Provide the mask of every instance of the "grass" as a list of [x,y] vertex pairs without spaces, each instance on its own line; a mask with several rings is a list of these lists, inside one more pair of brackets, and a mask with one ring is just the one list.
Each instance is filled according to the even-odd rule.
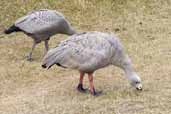
[[[88,94],[83,94],[79,93],[74,89],[77,85],[79,76],[77,71],[55,67],[49,70],[45,70],[40,67],[43,54],[43,43],[38,46],[33,53],[34,61],[30,62],[26,61],[25,56],[32,44],[32,39],[26,36],[21,33],[13,34],[7,36],[3,35],[0,36],[0,53],[1,57],[0,62],[0,113],[3,114],[171,114],[171,108],[171,44],[170,46],[171,38],[171,0],[88,0],[17,0],[13,1],[9,0],[0,0],[0,31],[1,31],[11,25],[16,19],[30,11],[36,9],[44,8],[54,9],[63,13],[77,31],[97,31],[114,32],[120,39],[133,62],[136,70],[142,79],[144,87],[143,92],[138,92],[131,87],[125,79],[121,70],[115,67],[111,66],[97,71],[95,75],[95,87],[99,90],[103,90],[103,94],[98,97],[94,97]],[[50,41],[50,47],[55,47],[58,42],[68,37],[64,35],[55,35]],[[85,77],[85,86],[88,87],[88,81]]]

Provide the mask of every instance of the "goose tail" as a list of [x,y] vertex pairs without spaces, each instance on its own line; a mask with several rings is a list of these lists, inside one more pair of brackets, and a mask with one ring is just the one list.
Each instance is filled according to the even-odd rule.
[[14,25],[10,26],[8,29],[4,30],[5,35],[6,34],[9,34],[13,32],[15,32],[22,31],[22,30]]

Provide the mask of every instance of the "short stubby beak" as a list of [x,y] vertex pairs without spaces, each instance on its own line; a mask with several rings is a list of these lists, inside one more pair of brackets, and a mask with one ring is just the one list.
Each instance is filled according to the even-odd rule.
[[136,85],[136,89],[139,91],[142,91],[143,90],[142,85],[141,83],[140,83]]

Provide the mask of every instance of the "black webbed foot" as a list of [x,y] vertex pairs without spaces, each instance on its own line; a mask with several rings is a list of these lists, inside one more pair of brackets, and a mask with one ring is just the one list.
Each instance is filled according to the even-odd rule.
[[90,93],[94,96],[100,96],[102,93],[102,91],[95,91],[95,90],[94,88],[92,92],[90,89]]
[[87,92],[87,89],[84,89],[82,84],[79,84],[77,87],[77,89],[78,91],[83,93]]

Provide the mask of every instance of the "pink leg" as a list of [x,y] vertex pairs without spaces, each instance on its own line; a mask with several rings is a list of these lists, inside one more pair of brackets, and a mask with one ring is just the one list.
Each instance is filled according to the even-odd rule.
[[80,77],[79,84],[83,84],[83,80],[84,76],[85,73],[80,71]]
[[80,77],[78,87],[77,85],[77,90],[80,92],[85,92],[87,90],[83,88],[83,81],[84,75],[85,73],[80,71]]
[[93,73],[88,73],[88,77],[90,86],[90,91],[92,95],[96,95],[97,94],[94,87],[93,80]]

